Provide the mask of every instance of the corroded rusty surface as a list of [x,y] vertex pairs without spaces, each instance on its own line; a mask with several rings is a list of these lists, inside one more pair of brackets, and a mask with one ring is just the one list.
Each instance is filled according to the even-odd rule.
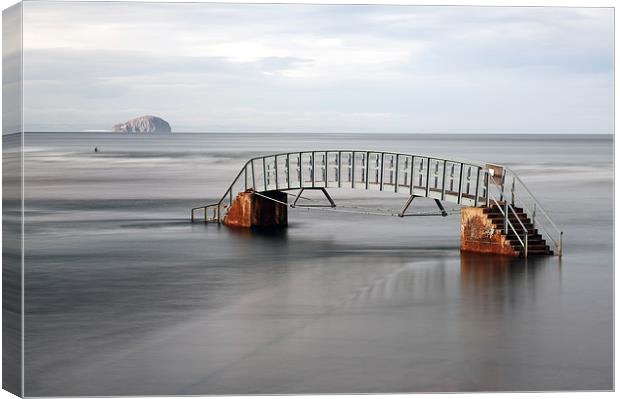
[[[288,206],[278,203],[257,195],[254,195],[252,205],[252,226],[261,227],[286,227],[288,223],[288,215],[287,217]],[[287,197],[286,193],[278,191],[269,191],[261,193],[261,194],[281,202],[287,202]]]
[[476,207],[465,207],[461,209],[461,243],[460,247],[461,251],[498,254],[502,255],[519,256],[518,252],[514,250],[500,229],[497,228],[484,212],[484,208]]
[[231,206],[223,221],[224,224],[230,227],[242,227],[247,228],[251,227],[252,203],[253,196],[252,192],[240,192],[236,197]]
[[[257,227],[286,227],[288,221],[287,206],[276,202],[258,195],[254,195],[252,191],[248,190],[237,195],[223,221],[224,224],[231,227],[240,227],[244,228]],[[261,194],[281,202],[287,202],[287,194],[277,191],[268,191]]]

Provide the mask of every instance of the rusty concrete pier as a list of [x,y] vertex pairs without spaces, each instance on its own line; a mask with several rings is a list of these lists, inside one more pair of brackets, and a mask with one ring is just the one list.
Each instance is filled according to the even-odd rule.
[[[502,165],[422,155],[379,151],[337,150],[323,150],[282,153],[256,157],[247,161],[218,202],[193,208],[191,212],[192,221],[223,223],[231,227],[247,228],[256,227],[285,227],[288,223],[288,209],[297,207],[310,208],[315,207],[339,208],[329,194],[329,190],[340,188],[387,191],[408,196],[402,208],[390,215],[399,217],[414,216],[410,211],[414,198],[432,198],[438,206],[440,216],[448,215],[441,203],[447,202],[461,206],[461,250],[465,251],[527,257],[534,255],[561,255],[563,234],[521,179],[510,169]],[[317,204],[301,204],[302,194],[311,190],[320,191],[325,199]],[[295,197],[291,202],[289,196]]]

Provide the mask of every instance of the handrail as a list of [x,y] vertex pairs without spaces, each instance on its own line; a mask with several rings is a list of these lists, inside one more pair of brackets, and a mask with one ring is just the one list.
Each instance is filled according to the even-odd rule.
[[[547,212],[529,189],[517,174],[508,167],[504,167],[505,170],[510,173],[514,180],[518,182],[528,195],[534,204],[534,209],[532,209],[520,198],[516,198],[528,212],[535,216],[537,211],[541,211],[546,220],[553,228],[558,235],[557,240],[549,233],[543,224],[539,223],[538,226],[554,243],[560,257],[562,253],[562,241],[563,233],[550,217]],[[532,221],[535,227],[537,228],[535,218]]]
[[509,171],[511,174],[521,185],[529,195],[532,200],[536,203],[537,207],[537,209],[542,211],[544,216],[545,216],[550,223],[558,233],[561,233],[561,231],[548,215],[547,213],[540,203],[529,189],[523,182],[517,174],[510,169],[506,167],[505,166],[505,170]]
[[526,258],[528,254],[528,232],[518,216],[516,212],[512,206],[506,203],[508,209],[511,209],[517,220],[521,226],[524,230],[524,240],[521,239],[518,232],[516,230],[508,217],[497,200],[493,197],[492,199],[495,203],[503,216],[508,227],[510,227],[519,241],[524,250]]

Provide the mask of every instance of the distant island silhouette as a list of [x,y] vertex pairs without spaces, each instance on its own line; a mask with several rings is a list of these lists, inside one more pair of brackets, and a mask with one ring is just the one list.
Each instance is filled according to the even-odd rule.
[[124,123],[115,124],[112,129],[115,132],[147,133],[170,133],[172,132],[170,124],[160,117],[149,115],[144,115],[130,120]]

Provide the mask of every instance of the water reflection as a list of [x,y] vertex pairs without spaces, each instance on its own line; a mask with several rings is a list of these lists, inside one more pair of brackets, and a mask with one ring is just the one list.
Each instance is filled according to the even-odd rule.
[[418,263],[413,263],[408,259],[403,259],[404,266],[385,274],[380,275],[374,280],[358,289],[351,298],[347,306],[353,308],[365,308],[372,306],[388,307],[393,306],[407,306],[432,301],[444,295],[446,288],[446,259],[441,258],[436,261],[430,261]]
[[527,259],[504,256],[499,256],[462,252],[460,259],[460,267],[461,275],[460,284],[463,295],[479,298],[486,298],[491,296],[503,300],[514,299],[514,294],[523,292],[529,285],[534,293],[537,276],[547,264],[555,258],[543,257],[531,257]]

